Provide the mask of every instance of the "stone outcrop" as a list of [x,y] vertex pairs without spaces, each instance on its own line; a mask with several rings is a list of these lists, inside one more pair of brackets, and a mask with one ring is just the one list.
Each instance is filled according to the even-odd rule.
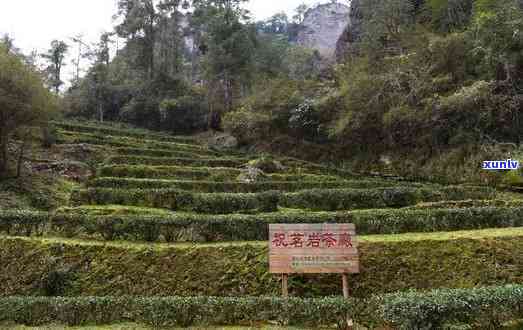
[[208,143],[208,147],[214,150],[224,151],[237,148],[238,146],[238,140],[233,136],[225,133],[221,133],[216,135],[209,139]]
[[339,62],[343,60],[347,55],[356,53],[357,49],[355,45],[360,39],[362,34],[363,16],[361,5],[361,0],[352,0],[350,9],[349,14],[348,23],[340,37],[337,42],[335,51],[336,59]]
[[304,19],[297,38],[297,43],[301,46],[318,50],[321,56],[328,59],[333,59],[335,56],[337,43],[340,37],[343,33],[349,22],[349,16],[350,8],[344,4],[338,3],[321,4],[308,10],[305,15]]

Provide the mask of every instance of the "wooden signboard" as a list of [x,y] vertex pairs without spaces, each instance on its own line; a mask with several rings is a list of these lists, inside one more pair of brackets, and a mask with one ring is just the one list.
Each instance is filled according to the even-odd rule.
[[270,249],[269,258],[270,273],[279,274],[314,273],[333,273],[346,274],[359,273],[359,259],[355,228],[355,224],[270,224],[269,229]]

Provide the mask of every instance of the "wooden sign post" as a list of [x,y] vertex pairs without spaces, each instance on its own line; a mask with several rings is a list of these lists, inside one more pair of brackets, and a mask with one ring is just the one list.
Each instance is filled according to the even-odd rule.
[[[355,228],[355,224],[269,224],[269,265],[270,273],[282,275],[282,297],[288,297],[288,274],[337,273],[342,274],[343,295],[346,299],[349,297],[348,274],[359,273],[359,258]],[[347,319],[347,327],[352,328],[352,320]]]

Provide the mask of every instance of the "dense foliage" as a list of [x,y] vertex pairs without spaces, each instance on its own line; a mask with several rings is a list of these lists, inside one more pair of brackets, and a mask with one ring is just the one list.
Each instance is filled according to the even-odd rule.
[[35,326],[58,322],[70,326],[79,326],[89,324],[103,325],[125,321],[131,321],[155,327],[178,326],[186,327],[195,326],[250,324],[272,321],[282,325],[297,325],[316,326],[336,324],[342,326],[348,316],[358,324],[369,326],[393,326],[405,329],[428,329],[447,325],[457,321],[462,325],[499,327],[505,322],[522,316],[519,304],[523,295],[523,287],[515,286],[489,287],[465,290],[435,290],[427,293],[419,292],[411,292],[373,297],[365,300],[355,299],[346,300],[341,298],[308,299],[292,298],[288,299],[273,298],[167,297],[163,298],[143,297],[129,298],[107,297],[59,298],[39,297],[13,297],[0,299],[1,322],[10,321],[31,326]]
[[495,192],[489,188],[451,186],[439,188],[411,187],[376,188],[370,189],[305,189],[292,193],[277,190],[254,193],[201,193],[172,188],[149,189],[145,188],[124,189],[112,188],[91,188],[74,191],[71,198],[73,204],[78,205],[88,204],[97,205],[109,205],[113,204],[150,207],[211,214],[247,213],[256,211],[269,212],[276,211],[280,207],[325,211],[347,210],[371,208],[404,207],[414,205],[420,202],[431,202],[449,200],[488,199],[495,196]]
[[14,52],[0,41],[0,178],[5,177],[8,173],[8,162],[11,155],[8,151],[8,145],[13,134],[23,127],[27,128],[31,126],[46,126],[45,121],[48,117],[53,107],[54,102],[53,98],[44,86],[42,78],[33,65],[28,62],[28,60],[21,55]]
[[117,213],[112,215],[110,209],[95,211],[84,208],[63,209],[54,214],[18,211],[0,212],[0,230],[6,233],[28,236],[46,233],[68,237],[82,234],[91,235],[109,240],[120,239],[140,240],[153,242],[162,240],[167,242],[182,241],[268,241],[268,224],[285,223],[352,223],[356,225],[360,235],[381,234],[396,234],[414,232],[429,232],[514,227],[523,226],[521,205],[517,207],[481,207],[463,208],[391,209],[342,212],[325,212],[311,213],[295,211],[274,213],[214,215],[182,213],[174,214],[144,214],[145,210],[140,210],[141,214],[134,215]]

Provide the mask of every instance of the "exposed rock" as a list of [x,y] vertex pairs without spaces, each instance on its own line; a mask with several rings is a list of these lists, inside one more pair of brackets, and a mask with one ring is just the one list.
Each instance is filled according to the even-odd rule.
[[209,139],[208,143],[208,147],[212,149],[221,150],[227,150],[236,148],[238,145],[238,140],[233,136],[225,133],[221,133],[221,134],[216,135]]
[[32,171],[42,173],[50,173],[71,179],[76,180],[81,180],[87,178],[92,175],[92,173],[88,165],[81,162],[73,161],[69,161],[60,161],[45,163],[36,164],[32,165]]
[[350,9],[349,14],[348,24],[344,30],[341,36],[338,40],[336,44],[336,61],[341,62],[347,55],[356,53],[357,49],[355,45],[360,39],[362,34],[363,16],[361,5],[361,0],[352,0]]
[[344,4],[338,3],[331,3],[319,5],[307,11],[300,30],[298,34],[297,43],[302,46],[318,50],[321,56],[328,59],[333,59],[336,51],[336,45],[339,39],[349,22],[349,14],[350,8]]
[[80,143],[82,144],[65,144],[57,145],[56,147],[65,157],[80,161],[85,161],[94,157],[98,155],[103,156],[104,152],[102,147],[86,144]]
[[274,173],[283,171],[285,168],[282,163],[269,157],[264,157],[257,159],[253,160],[248,163],[248,167],[251,167],[256,168],[266,173]]
[[241,182],[248,183],[252,183],[261,181],[267,178],[266,174],[260,169],[255,167],[249,166],[247,166],[243,172],[238,176],[237,180]]

